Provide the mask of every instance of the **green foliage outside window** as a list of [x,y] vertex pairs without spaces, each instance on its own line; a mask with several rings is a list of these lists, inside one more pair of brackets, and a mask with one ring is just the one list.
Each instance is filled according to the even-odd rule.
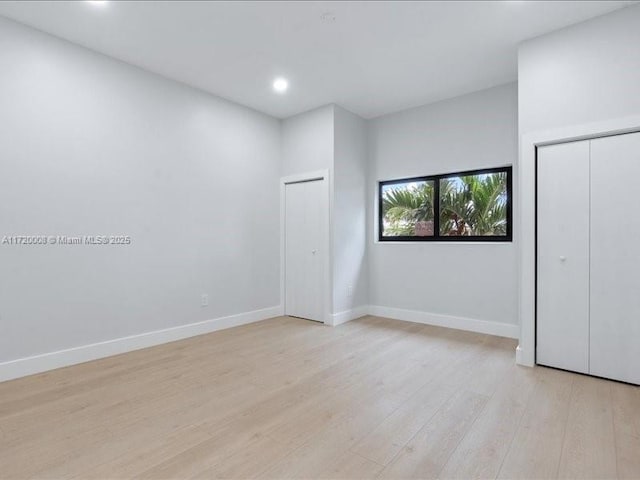
[[507,172],[500,172],[446,177],[433,180],[411,181],[382,186],[382,217],[384,237],[403,236],[433,236],[435,182],[439,182],[439,236],[506,236],[508,219]]

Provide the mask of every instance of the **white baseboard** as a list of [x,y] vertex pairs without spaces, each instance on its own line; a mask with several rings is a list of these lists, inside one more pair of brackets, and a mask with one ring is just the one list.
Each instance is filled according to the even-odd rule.
[[516,364],[529,367],[534,367],[534,359],[529,355],[527,353],[519,344],[516,349]]
[[333,314],[330,317],[329,325],[336,326],[347,322],[361,317],[367,315],[369,312],[369,306],[365,305],[349,310]]
[[517,325],[460,317],[437,314],[419,311],[372,305],[369,308],[369,314],[371,315],[393,319],[444,327],[475,332],[504,337],[513,338],[519,338],[519,328]]
[[0,382],[29,375],[111,356],[216,331],[259,321],[282,315],[282,306],[277,306],[179,326],[135,335],[34,356],[0,363]]

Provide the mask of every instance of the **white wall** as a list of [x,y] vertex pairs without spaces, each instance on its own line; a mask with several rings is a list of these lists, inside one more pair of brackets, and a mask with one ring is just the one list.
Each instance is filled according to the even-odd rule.
[[[329,176],[327,188],[329,189],[328,202],[332,202],[333,192],[334,142],[334,105],[328,105],[282,120],[281,136],[282,176],[288,176],[328,170]],[[327,247],[329,257],[322,257],[325,264],[325,276],[326,288],[324,292],[324,313],[326,317],[331,318],[332,309],[332,277],[331,258],[332,244]],[[331,242],[332,236],[332,219],[329,217],[328,234],[326,241]],[[286,298],[286,279],[283,284],[282,298]],[[286,255],[285,249],[283,244],[283,254]],[[326,206],[330,210],[331,204]],[[286,211],[284,220],[286,223]]]
[[332,170],[334,153],[334,105],[329,105],[282,120],[282,175],[285,176],[322,170]]
[[640,110],[640,5],[634,5],[523,43],[519,50],[519,123],[520,133],[545,130],[570,125],[581,124],[638,114]]
[[[0,362],[227,315],[275,306],[279,304],[279,221],[280,123],[272,118],[0,18],[0,235],[131,235],[131,246],[0,246]],[[200,308],[200,294],[210,294],[210,306]]]
[[470,319],[456,324],[472,327],[490,321],[498,324],[493,331],[510,335],[517,334],[517,243],[378,243],[375,231],[375,203],[377,196],[377,181],[487,167],[493,167],[517,163],[517,84],[510,84],[383,117],[370,121],[369,141],[368,238],[370,278],[370,304],[385,307],[381,312],[391,309],[411,310],[425,314],[424,318],[437,318],[441,315]]
[[368,306],[368,276],[365,235],[366,207],[367,124],[365,120],[336,105],[329,105],[282,120],[282,164],[283,176],[329,169],[331,180],[331,200],[332,204],[331,233],[332,272],[330,281],[332,294],[331,307],[334,322],[340,323],[363,313],[356,308]]
[[[333,104],[280,121],[0,18],[0,158],[0,236],[27,234],[65,235],[130,234],[133,244],[120,247],[61,246],[33,247],[0,245],[0,362],[101,341],[274,306],[279,303],[279,177],[328,168],[333,175],[333,314],[367,305],[517,326],[517,287],[518,209],[514,217],[516,242],[495,244],[427,243],[376,243],[374,215],[378,180],[516,163],[518,126],[521,134],[633,115],[640,111],[640,6],[632,6],[524,43],[519,50],[519,85],[507,85],[367,121]],[[200,293],[210,294],[210,307],[200,308]],[[514,177],[516,205],[519,194]]]
[[368,305],[368,274],[366,248],[366,208],[368,197],[366,192],[367,164],[367,125],[364,119],[336,105],[334,112],[334,185],[333,224],[333,313],[351,312],[360,307]]
[[521,332],[517,356],[518,362],[527,365],[534,365],[535,332],[535,144],[554,142],[640,128],[640,55],[637,50],[640,43],[640,6],[635,5],[526,42],[519,48],[519,124],[521,148],[518,168],[521,173],[519,189],[520,206],[518,223],[520,234],[519,282],[520,290],[519,313]]

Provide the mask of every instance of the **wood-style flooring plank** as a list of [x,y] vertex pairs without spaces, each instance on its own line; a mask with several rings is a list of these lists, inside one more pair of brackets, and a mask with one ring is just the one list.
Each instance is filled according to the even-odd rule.
[[515,340],[368,316],[334,328],[294,318],[280,317],[45,373],[0,384],[0,479],[121,479],[376,478],[568,478],[640,478],[640,388],[544,368],[527,369],[514,365]]
[[609,479],[617,477],[616,452],[611,391],[611,382],[586,376],[579,375],[574,378],[572,394],[559,468],[558,477],[562,479],[580,478],[599,479]]
[[558,471],[568,414],[574,375],[563,371],[539,367],[536,384],[524,415],[499,474],[500,479],[539,479],[556,478]]

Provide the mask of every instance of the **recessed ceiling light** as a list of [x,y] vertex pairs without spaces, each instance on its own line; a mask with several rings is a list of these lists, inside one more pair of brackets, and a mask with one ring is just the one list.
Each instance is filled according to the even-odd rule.
[[274,80],[273,85],[273,89],[278,93],[283,93],[287,90],[289,85],[287,80],[283,77],[279,77]]
[[104,6],[108,3],[107,0],[86,0],[87,2],[88,3],[97,6]]

